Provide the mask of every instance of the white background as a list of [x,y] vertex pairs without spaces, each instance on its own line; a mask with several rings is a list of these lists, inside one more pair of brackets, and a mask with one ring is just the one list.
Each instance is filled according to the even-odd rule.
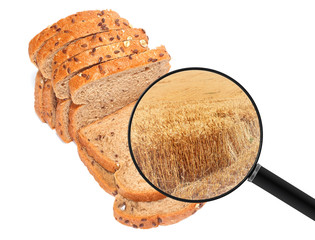
[[75,144],[63,144],[48,126],[40,122],[33,109],[33,92],[36,69],[29,61],[27,50],[30,39],[44,28],[62,18],[78,11],[110,8],[129,20],[134,26],[146,29],[153,47],[164,43],[172,57],[172,70],[184,67],[207,67],[221,71],[239,81],[253,97],[260,111],[264,129],[264,140],[260,164],[282,177],[310,195],[315,197],[315,110],[315,79],[314,75],[315,63],[315,6],[313,1],[241,1],[129,1],[87,1],[12,1],[1,4],[1,73],[0,102],[1,106],[0,205],[0,239],[127,239],[161,239],[165,238],[188,239],[204,238],[211,239],[315,239],[315,223],[311,220],[249,182],[245,182],[238,190],[221,199],[209,203],[193,216],[175,225],[148,230],[142,230],[126,227],[115,221],[112,215],[113,198],[106,194],[89,174],[77,155]]

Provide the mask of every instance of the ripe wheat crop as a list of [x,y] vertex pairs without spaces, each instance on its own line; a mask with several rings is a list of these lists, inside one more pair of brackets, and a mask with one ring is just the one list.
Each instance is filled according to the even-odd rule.
[[[217,196],[231,189],[244,178],[253,164],[259,145],[259,124],[256,112],[246,95],[229,82],[222,86],[226,91],[218,91],[217,86],[213,92],[208,89],[204,89],[196,95],[192,96],[183,91],[177,91],[171,96],[161,94],[166,92],[167,83],[163,85],[141,102],[138,107],[133,119],[132,130],[132,150],[139,167],[146,177],[156,186],[165,192],[178,197],[193,199],[203,199]],[[184,82],[183,87],[190,92],[194,89],[187,87],[188,82]]]

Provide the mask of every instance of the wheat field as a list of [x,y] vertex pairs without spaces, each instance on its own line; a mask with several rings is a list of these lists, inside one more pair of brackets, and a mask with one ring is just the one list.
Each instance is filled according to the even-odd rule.
[[131,127],[131,144],[133,153],[139,167],[145,176],[156,186],[163,191],[176,197],[194,200],[201,200],[216,197],[230,190],[243,180],[254,163],[259,148],[260,138],[259,121],[255,110],[251,102],[243,91],[231,81],[215,73],[198,70],[193,70],[176,73],[165,78],[153,86],[143,97],[134,114]]

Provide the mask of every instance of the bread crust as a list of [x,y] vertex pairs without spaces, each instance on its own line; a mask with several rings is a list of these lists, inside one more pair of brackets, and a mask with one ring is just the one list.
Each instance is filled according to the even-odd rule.
[[[102,188],[108,193],[113,196],[117,195],[117,188],[115,183],[114,174],[112,173],[107,172],[105,169],[101,170],[95,165],[97,164],[87,153],[84,148],[77,144],[79,156],[81,160],[88,169],[88,170],[93,177],[100,186]],[[102,175],[104,175],[104,172],[106,174],[108,178],[112,178],[110,180],[106,180]]]
[[42,75],[39,70],[36,75],[35,82],[34,99],[35,97],[34,105],[35,111],[40,120],[44,123],[46,123],[46,122],[43,115],[43,91],[45,80],[42,76]]
[[76,105],[72,102],[70,106],[69,113],[69,126],[68,128],[69,134],[72,140],[78,144],[79,144],[79,141],[77,139],[77,130],[78,128],[74,119],[76,112],[82,105]]
[[127,28],[128,29],[112,30],[107,31],[109,32],[104,32],[98,33],[82,38],[71,43],[67,46],[61,51],[58,51],[55,55],[53,59],[52,65],[52,69],[56,69],[57,67],[68,59],[84,51],[100,46],[107,45],[129,39],[132,37],[132,39],[145,39],[148,43],[148,37],[143,29]]
[[[117,221],[127,226],[135,228],[147,229],[157,227],[160,225],[169,225],[174,224],[192,215],[197,211],[203,207],[204,203],[190,203],[185,207],[178,210],[172,212],[168,212],[167,214],[163,213],[159,213],[155,214],[142,216],[140,215],[136,216],[131,214],[124,210],[119,207],[121,196],[118,194],[115,198],[113,209],[114,216]],[[162,201],[164,200],[159,200]]]
[[[62,124],[65,122],[69,121],[69,119],[67,116],[66,120],[64,117],[65,113],[69,107],[69,106],[71,103],[71,99],[67,99],[63,100],[58,99],[57,103],[56,112],[56,124],[55,129],[57,134],[63,142],[68,143],[72,141],[72,139],[69,134],[68,130],[69,122],[68,125]],[[69,115],[69,112],[65,114],[68,116]]]
[[[70,79],[69,84],[70,94],[73,102],[78,105],[83,104],[89,103],[89,101],[84,99],[79,99],[79,94],[81,87],[85,86],[85,85],[98,80],[114,74],[134,68],[147,65],[153,62],[158,62],[164,60],[170,60],[170,56],[166,50],[164,46],[160,46],[160,47],[137,54],[134,54],[130,57],[125,57],[106,62],[90,68],[81,72],[81,73],[74,76]],[[102,69],[102,71],[99,70]]]
[[53,129],[55,128],[55,115],[57,100],[54,93],[51,80],[47,79],[44,85],[43,91],[43,95],[42,99],[43,103],[43,116],[45,120],[52,130]]
[[[74,74],[73,73],[80,71],[80,70],[99,63],[109,61],[117,58],[121,58],[128,55],[132,54],[135,52],[143,52],[148,49],[146,45],[141,44],[143,40],[134,40],[130,41],[120,42],[96,48],[86,51],[82,52],[61,65],[56,69],[54,69],[53,82],[54,89],[57,97],[61,99],[70,98],[68,83],[69,80],[65,80]],[[97,68],[102,71],[101,67]]]
[[[36,58],[37,65],[45,78],[51,78],[52,76],[46,74],[46,69],[44,68],[47,58],[59,50],[63,50],[63,47],[70,42],[83,37],[93,34],[101,32],[117,32],[118,30],[131,28],[129,27],[131,26],[122,24],[117,25],[117,21],[122,22],[128,23],[127,19],[121,18],[102,18],[104,22],[98,18],[93,21],[81,23],[75,28],[71,28],[71,30],[64,30],[52,37],[48,40],[46,42],[37,53]],[[99,26],[100,23],[103,24],[106,24],[106,28],[101,27],[104,25]],[[95,42],[99,42],[99,37]],[[117,37],[117,34],[113,36]]]
[[103,11],[95,10],[90,11],[85,11],[70,15],[49,26],[36,35],[30,42],[28,51],[31,62],[36,65],[36,57],[37,53],[44,44],[49,39],[60,32],[60,31],[69,30],[77,23],[84,21],[88,21],[93,19],[102,18],[103,16],[116,18],[121,17],[116,12],[109,10],[101,10]]

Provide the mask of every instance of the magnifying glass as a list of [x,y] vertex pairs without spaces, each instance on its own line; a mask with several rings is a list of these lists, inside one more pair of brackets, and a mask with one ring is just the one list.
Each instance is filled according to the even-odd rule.
[[177,200],[189,202],[205,202],[220,198],[232,192],[247,180],[257,185],[315,221],[315,200],[311,197],[279,177],[257,163],[262,148],[263,134],[261,118],[257,107],[251,96],[240,84],[230,77],[218,71],[202,68],[187,68],[174,71],[165,75],[149,86],[136,103],[129,122],[128,137],[130,153],[138,171],[147,182],[154,188],[165,195]]

